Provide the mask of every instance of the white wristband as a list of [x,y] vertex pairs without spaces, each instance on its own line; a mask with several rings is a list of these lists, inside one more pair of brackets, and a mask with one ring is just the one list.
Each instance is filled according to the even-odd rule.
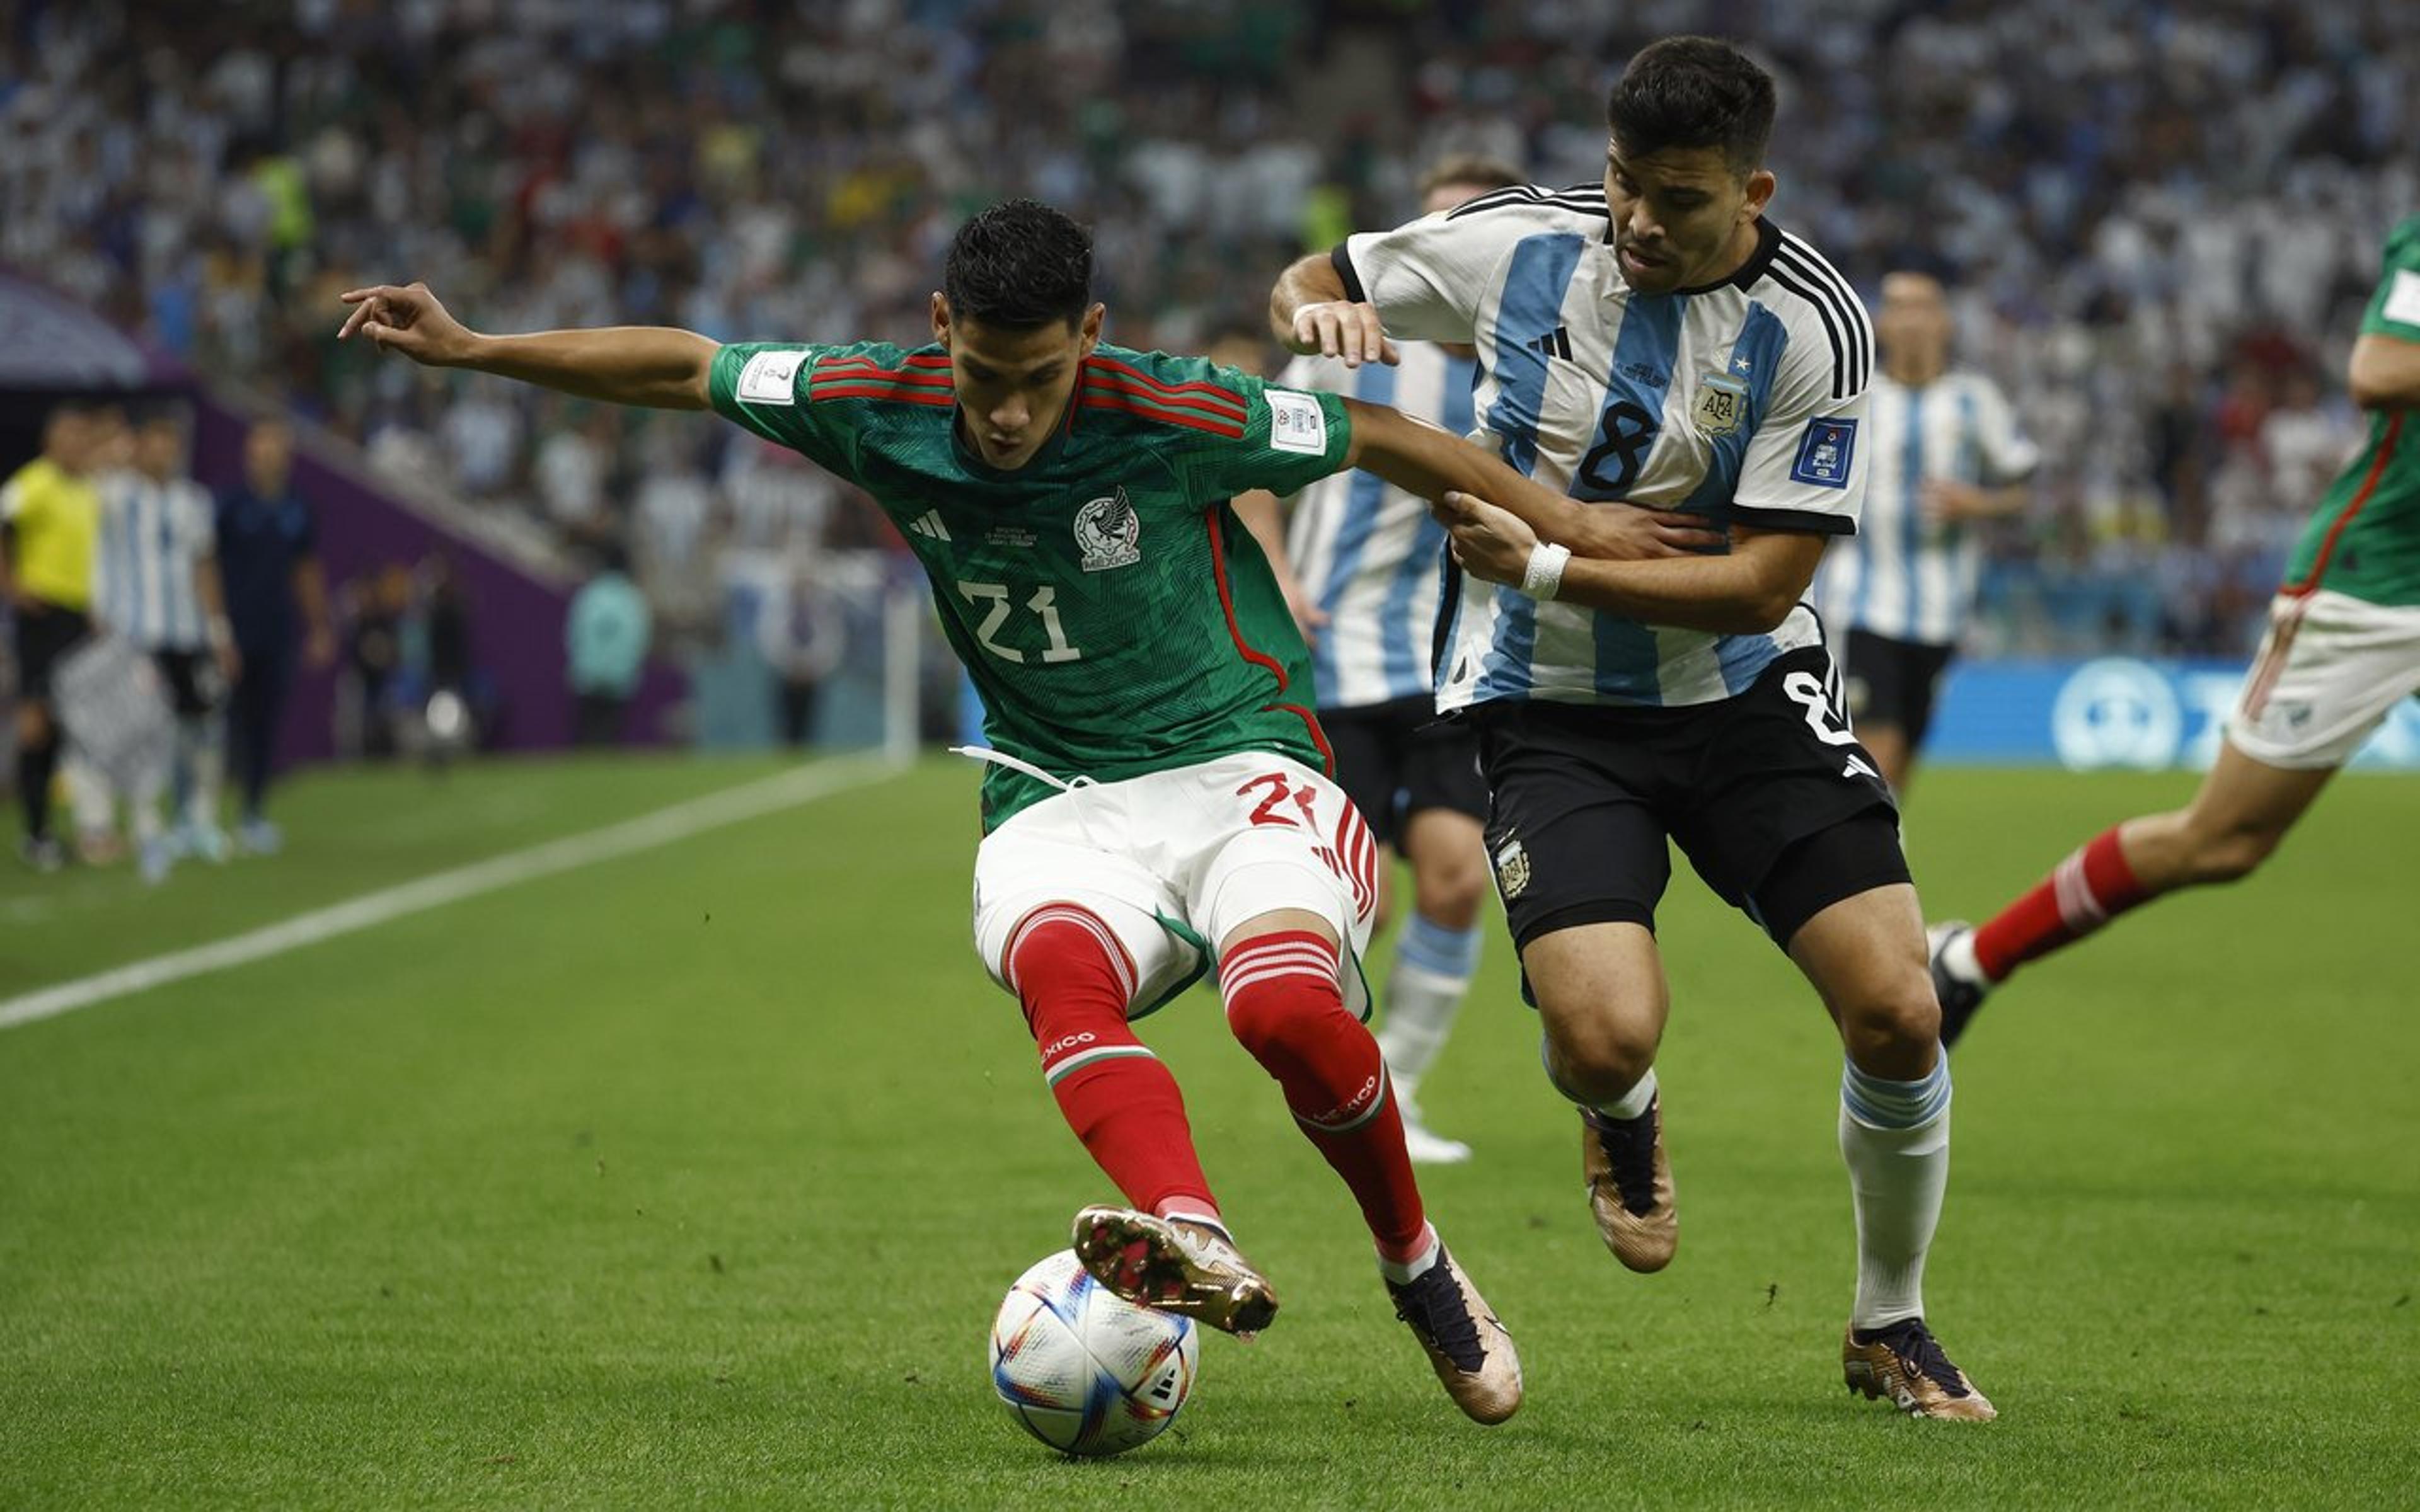
[[1518,591],[1536,601],[1552,601],[1557,595],[1564,570],[1573,554],[1566,547],[1540,541],[1533,547]]

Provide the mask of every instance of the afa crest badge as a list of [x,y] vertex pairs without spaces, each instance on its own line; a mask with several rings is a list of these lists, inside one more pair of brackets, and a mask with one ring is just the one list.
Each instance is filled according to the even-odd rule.
[[1128,566],[1140,560],[1140,518],[1122,485],[1110,496],[1094,499],[1081,506],[1073,529],[1081,554],[1080,567],[1089,573]]
[[1501,898],[1509,903],[1525,893],[1531,880],[1531,863],[1522,843],[1517,837],[1510,839],[1495,852],[1494,866]]
[[1727,374],[1712,373],[1702,378],[1693,415],[1695,428],[1708,439],[1718,439],[1734,433],[1746,419],[1748,393],[1746,385]]

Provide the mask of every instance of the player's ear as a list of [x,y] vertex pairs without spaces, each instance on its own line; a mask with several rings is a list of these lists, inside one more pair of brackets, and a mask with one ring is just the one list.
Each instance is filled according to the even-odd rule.
[[1080,356],[1089,357],[1098,343],[1105,323],[1106,307],[1104,303],[1094,301],[1086,312],[1078,327]]
[[950,308],[945,294],[937,290],[931,296],[930,318],[935,340],[946,348],[950,344]]
[[1745,196],[1740,213],[1742,223],[1761,214],[1778,186],[1776,177],[1770,170],[1760,168],[1749,175],[1745,183]]

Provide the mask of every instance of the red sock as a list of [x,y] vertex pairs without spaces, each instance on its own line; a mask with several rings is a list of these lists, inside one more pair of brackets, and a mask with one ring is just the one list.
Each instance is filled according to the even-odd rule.
[[1006,975],[1016,991],[1040,1051],[1044,1075],[1073,1132],[1134,1208],[1161,1214],[1171,1207],[1215,1219],[1218,1213],[1194,1149],[1179,1088],[1168,1069],[1135,1037],[1125,1016],[1136,986],[1134,967],[1112,933],[1097,917],[1076,905],[1055,904],[1038,910],[1019,923],[1005,950]]
[[1338,980],[1338,947],[1310,931],[1267,933],[1235,947],[1220,964],[1220,980],[1231,1027],[1245,1047],[1279,1083],[1298,1124],[1352,1190],[1385,1260],[1413,1260],[1423,1249],[1428,1227],[1404,1144],[1403,1128],[1376,1041],[1343,1007]]
[[2005,979],[2017,965],[2056,949],[2093,932],[2151,896],[2135,876],[2121,850],[2118,827],[2111,827],[2068,856],[2041,882],[1977,930],[1973,942],[1978,964],[1994,982]]

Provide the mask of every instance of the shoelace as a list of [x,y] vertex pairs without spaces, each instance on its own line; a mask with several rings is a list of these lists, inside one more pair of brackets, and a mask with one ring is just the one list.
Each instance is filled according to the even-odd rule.
[[1409,1284],[1389,1287],[1396,1300],[1396,1316],[1466,1373],[1476,1374],[1483,1367],[1485,1355],[1476,1320],[1471,1316],[1446,1261],[1442,1259]]
[[1881,1338],[1912,1375],[1919,1375],[1938,1384],[1949,1396],[1962,1397],[1969,1394],[1962,1373],[1947,1358],[1936,1340],[1920,1322],[1912,1321],[1886,1332]]
[[1613,1180],[1626,1211],[1643,1217],[1654,1208],[1653,1159],[1655,1103],[1652,1102],[1647,1112],[1632,1119],[1617,1119],[1593,1109],[1586,1110],[1588,1120],[1608,1159]]

